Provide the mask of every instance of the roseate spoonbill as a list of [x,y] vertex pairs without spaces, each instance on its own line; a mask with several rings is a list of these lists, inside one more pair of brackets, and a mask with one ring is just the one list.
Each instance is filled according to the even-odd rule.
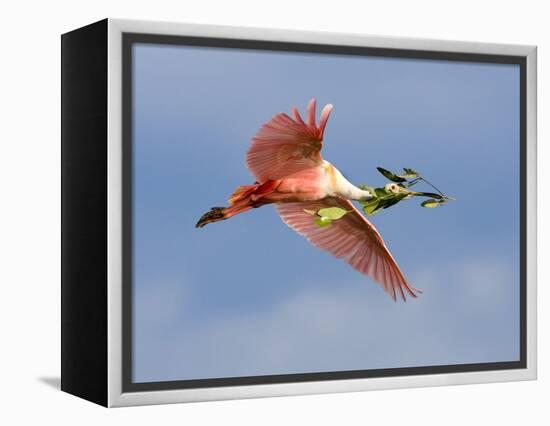
[[[372,278],[395,300],[398,294],[406,302],[406,293],[415,298],[419,291],[410,285],[404,276],[377,230],[353,204],[350,200],[366,201],[374,197],[371,193],[352,184],[330,163],[322,158],[323,134],[333,106],[329,104],[323,108],[318,126],[316,122],[316,102],[313,98],[308,104],[305,123],[296,108],[292,107],[292,117],[284,113],[278,113],[262,126],[251,142],[246,158],[248,169],[257,178],[253,185],[239,186],[230,197],[228,207],[215,207],[201,217],[195,226],[200,228],[210,223],[226,219],[249,210],[269,204],[274,204],[283,221],[291,228],[302,235],[316,247],[344,260],[359,272]],[[330,207],[336,207],[346,210],[347,214],[325,227],[318,226],[312,218],[311,212]]]

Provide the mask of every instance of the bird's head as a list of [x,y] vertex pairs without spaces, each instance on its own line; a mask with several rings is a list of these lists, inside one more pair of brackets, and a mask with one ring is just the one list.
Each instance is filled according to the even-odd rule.
[[396,194],[408,194],[412,193],[402,186],[396,183],[390,182],[384,186],[384,188],[387,193]]
[[434,198],[438,200],[455,200],[451,197],[449,197],[439,194],[427,192],[421,192],[413,191],[405,187],[401,184],[390,182],[384,186],[386,193],[395,195],[406,196],[407,199],[413,196],[418,196]]

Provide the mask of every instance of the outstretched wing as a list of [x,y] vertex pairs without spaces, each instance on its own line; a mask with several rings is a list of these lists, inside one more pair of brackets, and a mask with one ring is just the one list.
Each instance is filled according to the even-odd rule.
[[324,130],[333,105],[328,104],[323,109],[318,127],[315,118],[316,102],[313,98],[308,104],[306,122],[303,121],[296,107],[292,108],[292,118],[284,113],[278,113],[262,126],[251,142],[246,158],[247,166],[258,182],[262,183],[268,180],[275,180],[302,170],[322,164],[321,150]]
[[[337,197],[328,197],[321,200],[304,202],[276,204],[276,208],[283,221],[290,227],[310,241],[314,246],[344,260],[361,273],[370,277],[380,284],[385,291],[395,300],[398,292],[406,302],[405,291],[414,298],[419,290],[415,289],[408,283],[375,227],[359,212],[349,200]],[[350,211],[340,219],[333,221],[329,226],[321,227],[314,223],[314,218],[303,210],[317,211],[329,207],[338,207]]]

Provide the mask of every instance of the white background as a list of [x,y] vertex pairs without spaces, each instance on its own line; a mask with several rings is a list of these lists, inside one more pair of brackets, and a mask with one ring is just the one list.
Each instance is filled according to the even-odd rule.
[[[548,86],[545,76],[550,68],[546,49],[550,47],[549,14],[544,1],[418,0],[337,1],[261,0],[179,1],[59,1],[35,1],[3,2],[1,6],[0,125],[0,251],[1,296],[0,301],[0,422],[7,425],[32,423],[73,425],[148,424],[407,424],[435,425],[494,424],[548,424],[550,385],[547,324],[550,320],[547,289],[548,226],[543,217],[549,212],[546,194],[550,173],[543,167],[550,160],[547,146]],[[539,381],[531,382],[418,389],[131,408],[105,409],[58,391],[60,344],[60,34],[105,17],[125,18],[360,33],[539,45],[539,166],[539,259]]]

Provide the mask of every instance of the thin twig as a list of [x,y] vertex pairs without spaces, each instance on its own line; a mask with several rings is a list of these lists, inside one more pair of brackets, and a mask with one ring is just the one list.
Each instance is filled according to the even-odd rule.
[[417,183],[418,181],[423,180],[421,177],[419,177],[412,179],[409,183],[408,181],[407,187],[410,187]]
[[439,193],[442,197],[447,198],[449,198],[436,187],[428,181],[428,180],[421,176],[420,179],[421,179],[426,183],[429,185]]

